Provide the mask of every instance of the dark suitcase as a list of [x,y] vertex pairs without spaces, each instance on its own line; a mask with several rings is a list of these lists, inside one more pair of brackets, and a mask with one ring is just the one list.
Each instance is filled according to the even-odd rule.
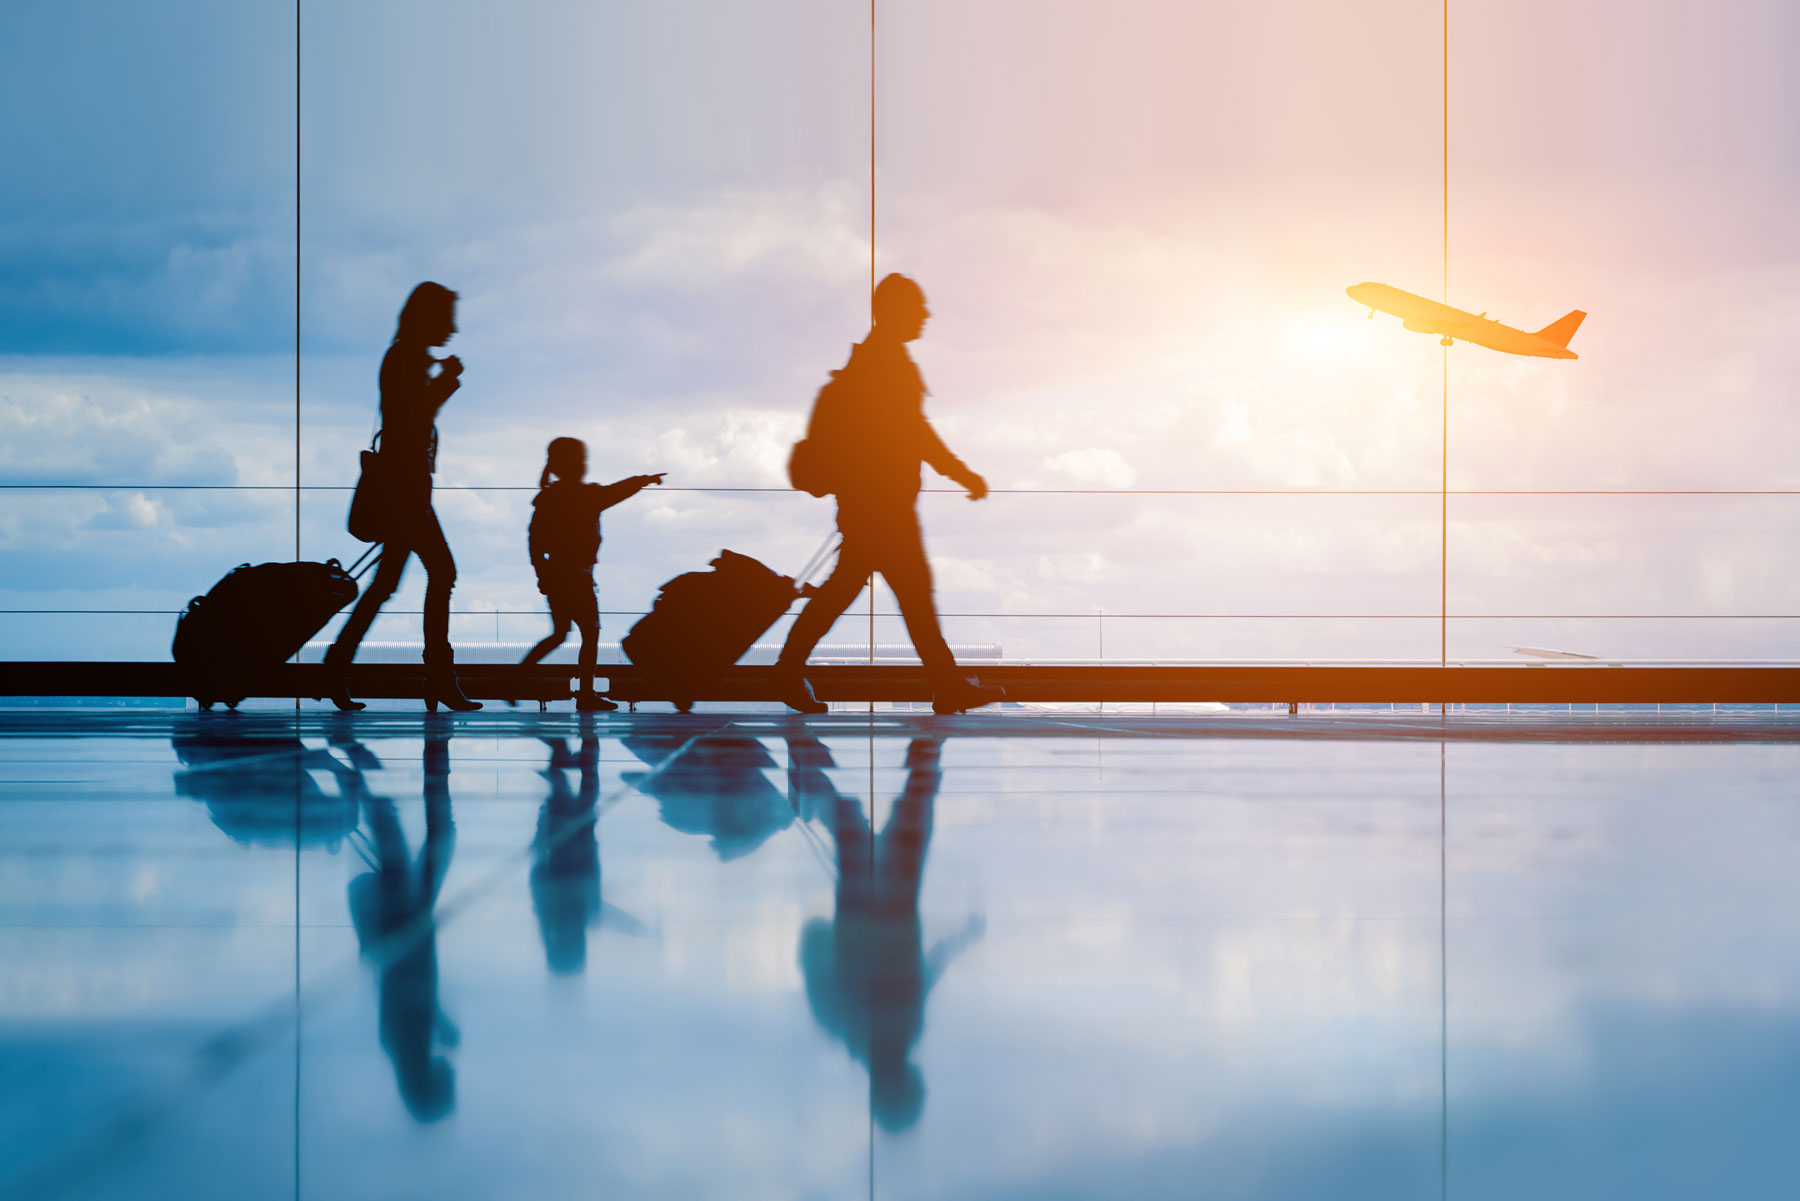
[[233,708],[253,690],[254,676],[289,659],[336,614],[358,596],[356,580],[334,559],[324,562],[244,564],[231,571],[204,596],[193,598],[178,621],[171,652],[196,700],[203,710],[220,701]]
[[631,662],[644,670],[647,684],[684,712],[782,616],[804,589],[793,578],[781,575],[755,559],[725,549],[711,563],[712,571],[683,573],[662,586],[650,612],[634,624],[620,645]]

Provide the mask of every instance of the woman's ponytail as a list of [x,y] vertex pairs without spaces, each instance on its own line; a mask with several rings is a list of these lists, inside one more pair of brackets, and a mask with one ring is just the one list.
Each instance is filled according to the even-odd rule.
[[579,480],[585,471],[586,448],[583,442],[571,437],[559,437],[552,440],[547,447],[547,460],[539,482],[540,489],[548,488],[553,477]]

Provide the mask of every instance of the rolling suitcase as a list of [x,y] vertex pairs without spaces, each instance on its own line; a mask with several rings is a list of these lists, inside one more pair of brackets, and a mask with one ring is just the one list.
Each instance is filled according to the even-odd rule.
[[221,701],[233,708],[253,690],[256,674],[289,660],[333,616],[358,596],[357,580],[334,559],[324,562],[244,564],[231,571],[206,594],[192,599],[178,621],[171,650],[190,692],[203,710]]
[[[631,662],[644,670],[648,684],[683,712],[755,643],[798,597],[809,594],[809,585],[779,574],[754,558],[724,549],[710,564],[712,570],[684,573],[662,585],[651,611],[634,624],[620,645]],[[801,581],[829,557],[823,548],[801,573]]]

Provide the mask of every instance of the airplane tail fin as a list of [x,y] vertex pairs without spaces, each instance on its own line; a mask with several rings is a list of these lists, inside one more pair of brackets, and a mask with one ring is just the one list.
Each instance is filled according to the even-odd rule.
[[1537,332],[1534,336],[1566,349],[1570,341],[1587,315],[1584,311],[1574,310]]

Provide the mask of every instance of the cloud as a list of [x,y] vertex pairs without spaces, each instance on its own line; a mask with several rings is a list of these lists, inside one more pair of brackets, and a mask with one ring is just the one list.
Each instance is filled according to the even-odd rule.
[[287,464],[286,480],[291,483],[293,400],[279,396],[279,374],[291,374],[291,367],[278,362],[136,363],[120,360],[70,362],[0,359],[0,477],[10,483],[205,484],[260,483],[281,475],[281,464]]
[[408,290],[423,277],[435,278],[462,294],[461,344],[536,367],[570,361],[612,374],[641,372],[666,358],[681,363],[686,381],[712,376],[712,363],[722,357],[783,361],[796,333],[840,308],[849,328],[866,319],[867,233],[849,185],[839,182],[778,190],[728,189],[594,213],[519,216],[474,229],[449,227],[435,245],[371,243],[346,231],[318,235],[309,246],[305,320],[309,346],[320,352],[379,349],[392,334],[394,316]]
[[59,354],[236,354],[291,350],[293,343],[294,250],[292,208],[284,214],[246,211],[223,216],[171,217],[97,228],[29,225],[0,230],[0,253],[9,264],[0,281],[0,353]]
[[[932,391],[927,409],[950,444],[999,489],[1436,489],[1442,443],[1443,351],[1346,301],[1334,259],[1298,276],[1266,272],[1210,213],[1144,230],[1116,219],[991,207],[895,224],[895,259],[925,280],[935,316],[916,352]],[[597,479],[668,469],[672,487],[778,487],[814,392],[865,327],[863,237],[844,185],[708,193],[575,220],[498,222],[477,241],[376,251],[320,240],[314,295],[324,312],[303,368],[305,479],[347,486],[374,419],[374,374],[404,291],[428,272],[461,289],[466,388],[441,413],[440,485],[531,486],[550,436],[586,439]],[[1780,332],[1800,301],[1800,272],[1777,267],[1691,276],[1679,294],[1645,284],[1595,307],[1576,364],[1513,360],[1464,346],[1450,352],[1452,487],[1778,486],[1800,478],[1780,434],[1800,418],[1767,401],[1799,365]],[[1433,612],[1438,599],[1437,497],[1066,496],[926,497],[923,507],[946,610],[987,612]],[[1536,507],[1453,498],[1450,534],[1453,609],[1516,612],[1789,611],[1796,583],[1778,555],[1794,515],[1695,498],[1674,504],[1556,497]],[[274,358],[202,371],[65,364],[0,376],[0,420],[9,479],[291,480],[291,365]],[[602,582],[618,607],[647,604],[656,584],[732,546],[792,571],[830,521],[830,505],[788,493],[652,493],[609,516]],[[1436,624],[1139,622],[1106,640],[1153,653],[1436,653]],[[521,547],[530,493],[446,493],[440,506],[460,565],[459,608],[536,606]],[[1786,646],[1776,626],[1615,627],[1600,650],[1644,654]],[[344,555],[341,493],[307,497],[309,553]],[[233,511],[164,501],[156,532],[223,528]],[[1469,623],[1452,631],[1472,649],[1555,637]],[[129,507],[86,513],[68,537],[124,536]],[[1012,646],[1043,645],[1050,624],[1010,623],[979,631]]]
[[1086,449],[1065,451],[1045,460],[1044,469],[1077,487],[1120,489],[1129,488],[1138,476],[1119,452],[1106,448],[1091,447]]
[[82,527],[89,530],[146,530],[163,523],[167,516],[166,507],[159,501],[146,496],[142,492],[103,497],[105,507],[86,521]]

